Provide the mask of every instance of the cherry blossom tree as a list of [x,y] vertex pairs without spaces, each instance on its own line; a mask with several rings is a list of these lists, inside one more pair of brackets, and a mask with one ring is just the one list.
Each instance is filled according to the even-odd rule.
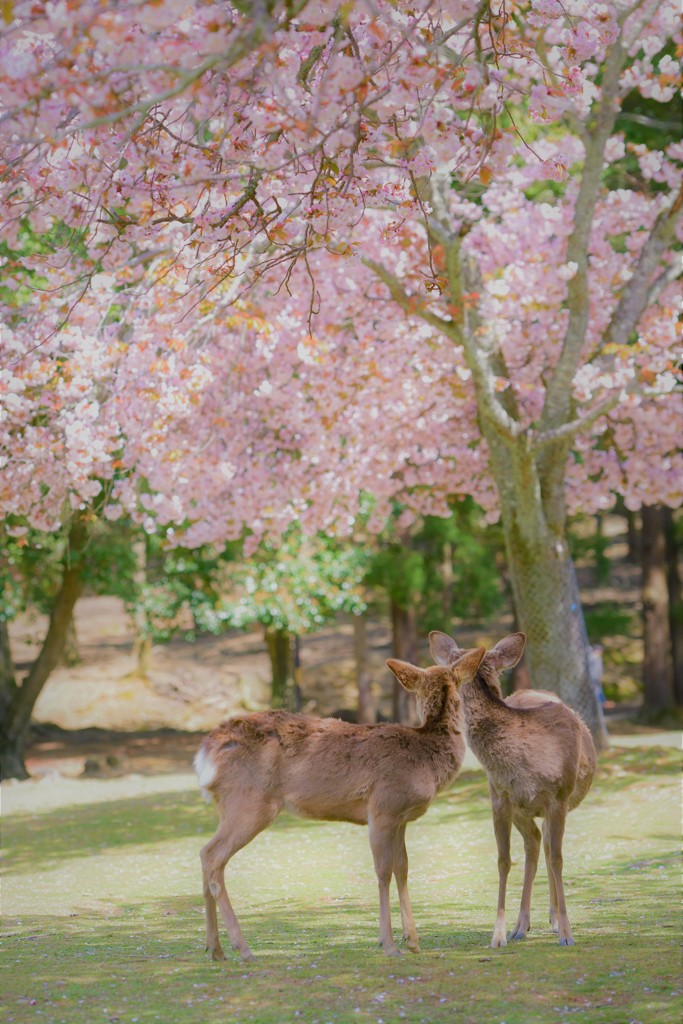
[[670,0],[595,4],[586,0],[510,2],[271,2],[225,5],[195,0],[102,4],[16,3],[3,6],[1,131],[7,327],[3,346],[2,507],[10,530],[54,528],[97,497],[110,519],[125,515],[188,546],[248,536],[248,544],[279,536],[295,519],[306,532],[352,533],[363,501],[373,500],[371,527],[380,531],[396,498],[413,514],[447,514],[449,495],[470,494],[503,526],[518,619],[527,636],[533,683],[556,690],[584,713],[597,738],[603,733],[599,708],[590,684],[585,631],[566,539],[567,512],[603,510],[619,492],[629,507],[682,500],[675,381],[676,244],[680,234],[682,142],[660,135],[656,146],[631,141],[627,116],[635,97],[670,105],[676,86],[677,9]]

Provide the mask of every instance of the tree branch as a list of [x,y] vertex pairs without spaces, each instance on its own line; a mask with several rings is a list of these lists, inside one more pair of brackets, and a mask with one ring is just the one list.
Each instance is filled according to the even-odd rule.
[[625,340],[635,328],[645,309],[667,283],[678,275],[666,271],[653,282],[652,278],[664,252],[674,240],[676,225],[683,211],[683,186],[671,203],[659,213],[648,238],[640,253],[638,260],[631,277],[623,291],[621,297],[603,337],[603,345]]
[[568,283],[567,294],[569,317],[561,354],[548,386],[541,422],[544,430],[558,426],[569,414],[572,393],[571,384],[579,362],[585,339],[589,316],[588,247],[592,222],[600,190],[600,179],[604,161],[605,146],[613,128],[618,110],[614,102],[618,90],[619,78],[625,57],[620,36],[609,50],[604,68],[602,83],[602,94],[593,129],[587,136],[585,162],[574,214],[574,229],[568,241],[566,261],[577,264],[577,273]]
[[419,317],[441,332],[462,344],[461,338],[454,335],[461,333],[457,324],[453,321],[447,321],[424,306],[424,300],[418,296],[412,296],[407,293],[399,279],[381,264],[368,257],[362,257],[361,262],[377,276],[387,287],[393,300],[407,312]]
[[565,423],[558,427],[540,432],[532,437],[532,447],[535,451],[539,452],[559,442],[570,440],[590,427],[594,422],[617,406],[625,396],[634,392],[639,384],[635,382],[626,388],[607,396],[584,415]]
[[459,319],[445,320],[426,307],[420,299],[419,303],[405,291],[400,280],[381,264],[369,258],[363,258],[362,262],[387,286],[393,300],[407,312],[424,320],[462,347],[467,364],[472,374],[479,412],[491,425],[502,441],[510,443],[522,434],[522,426],[512,418],[502,405],[495,390],[495,377],[486,354],[477,344],[474,337],[484,329],[474,309],[470,314],[474,324],[474,331],[466,330],[464,318],[462,275],[459,253],[460,239],[452,239],[446,251],[447,274],[449,279],[451,301],[462,311]]

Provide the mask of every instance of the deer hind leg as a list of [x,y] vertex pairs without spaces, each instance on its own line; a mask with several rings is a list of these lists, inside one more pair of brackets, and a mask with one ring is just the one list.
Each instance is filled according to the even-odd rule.
[[229,936],[232,948],[238,950],[244,960],[254,960],[253,955],[243,935],[226,890],[224,877],[225,867],[230,858],[273,821],[280,809],[275,802],[251,793],[239,805],[229,808],[229,817],[222,812],[219,826],[214,836],[200,851],[203,877],[203,887],[206,911],[206,926],[207,948],[214,960],[224,960],[225,956],[220,943],[216,910],[217,905]]
[[551,872],[555,886],[559,945],[574,945],[572,933],[566,909],[563,882],[563,862],[562,847],[567,811],[566,803],[556,805],[547,811],[546,816],[549,850],[549,876]]
[[409,949],[415,953],[420,952],[419,941],[410,903],[408,889],[408,858],[405,843],[406,824],[401,824],[394,834],[393,847],[393,871],[398,891],[403,929],[403,936]]
[[513,815],[513,822],[523,838],[525,851],[525,865],[523,887],[519,915],[510,937],[512,939],[524,939],[531,927],[530,920],[530,909],[533,886],[539,858],[541,842],[541,833],[532,818],[526,816],[516,811]]
[[547,821],[544,818],[542,826],[543,844],[548,877],[549,891],[549,922],[554,933],[557,934],[559,928],[557,906],[557,896],[554,877],[550,863],[550,846]]
[[380,912],[379,917],[379,943],[384,952],[389,955],[400,956],[401,952],[393,938],[390,913],[389,891],[394,859],[394,835],[397,827],[395,821],[387,820],[371,814],[368,821],[370,842],[376,874],[378,879]]
[[493,822],[498,852],[499,891],[497,916],[491,942],[491,947],[495,948],[507,945],[505,922],[505,904],[507,880],[511,864],[510,849],[510,842],[512,822],[512,809],[508,800],[492,793],[493,811]]
[[204,855],[209,846],[209,844],[199,853],[202,864],[203,893],[205,905],[206,927],[206,948],[211,954],[213,960],[221,961],[226,959],[220,942],[217,916],[216,901],[211,890],[208,872],[204,862]]

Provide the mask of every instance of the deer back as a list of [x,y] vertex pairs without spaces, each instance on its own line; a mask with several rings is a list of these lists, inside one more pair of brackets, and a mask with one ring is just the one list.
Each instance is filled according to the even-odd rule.
[[484,766],[495,789],[509,794],[515,804],[540,814],[549,798],[569,799],[576,789],[581,758],[583,722],[561,701],[531,697],[530,693],[516,706],[500,699],[495,691],[487,685],[485,664],[482,671],[463,693],[468,741],[474,752]]
[[395,724],[355,725],[335,719],[322,719],[276,711],[236,717],[225,722],[205,738],[196,762],[201,786],[218,802],[232,803],[235,797],[255,789],[301,816],[366,823],[369,804],[383,811],[395,813],[425,805],[456,774],[464,757],[465,745],[460,731],[446,737],[431,735],[429,729],[404,727]]

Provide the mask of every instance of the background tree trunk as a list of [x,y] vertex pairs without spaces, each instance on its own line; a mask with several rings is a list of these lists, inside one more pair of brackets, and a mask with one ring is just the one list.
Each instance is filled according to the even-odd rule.
[[144,539],[133,540],[132,547],[135,559],[135,567],[133,578],[135,597],[135,602],[132,615],[134,631],[133,655],[136,660],[136,668],[134,672],[140,679],[145,680],[149,677],[152,644],[147,614],[144,601],[144,594],[147,581],[147,547]]
[[284,628],[274,630],[266,630],[265,635],[266,644],[271,664],[272,680],[272,690],[271,703],[273,708],[289,708],[292,703],[291,683],[292,677],[292,661],[291,636]]
[[74,616],[72,616],[66,631],[63,654],[62,653],[61,664],[67,667],[73,667],[81,662],[78,640]]
[[674,699],[677,705],[683,708],[683,592],[680,567],[680,544],[673,514],[670,509],[665,509],[667,578],[669,609],[669,619],[673,668]]
[[451,633],[452,621],[453,583],[454,579],[453,562],[453,546],[450,541],[446,541],[443,546],[441,563],[442,593],[441,605],[442,607],[442,630],[447,633]]
[[[392,633],[392,656],[397,659],[415,664],[417,660],[417,637],[415,608],[411,606],[405,609],[392,600],[391,605]],[[414,697],[404,689],[394,677],[393,688],[393,705],[392,712],[394,721],[406,724],[414,723],[417,719],[417,715]]]
[[4,741],[6,723],[9,722],[10,710],[16,698],[17,688],[11,651],[8,623],[1,619],[0,624],[0,743],[0,778],[25,778],[27,774],[21,758],[17,758],[16,752],[7,748]]
[[368,667],[368,655],[366,619],[364,615],[353,615],[354,637],[354,649],[357,675],[358,695],[358,722],[364,724],[373,724],[376,720],[376,714],[372,697]]
[[[82,589],[82,555],[87,537],[86,526],[78,519],[71,526],[65,555],[61,586],[54,601],[46,636],[39,654],[21,685],[12,689],[11,677],[3,676],[3,704],[9,694],[9,700],[2,709],[4,713],[0,725],[0,778],[28,778],[24,760],[25,746],[32,710],[50,674],[61,660],[69,626],[72,618],[74,607]],[[9,658],[9,642],[6,634],[3,640],[3,673],[7,672],[6,663]]]
[[627,529],[628,560],[635,564],[639,564],[641,560],[641,547],[642,533],[639,513],[625,508],[625,513]]
[[642,582],[644,651],[643,670],[644,699],[642,712],[645,718],[656,718],[675,707],[671,651],[667,573],[666,538],[666,512],[661,506],[644,506],[642,510]]

